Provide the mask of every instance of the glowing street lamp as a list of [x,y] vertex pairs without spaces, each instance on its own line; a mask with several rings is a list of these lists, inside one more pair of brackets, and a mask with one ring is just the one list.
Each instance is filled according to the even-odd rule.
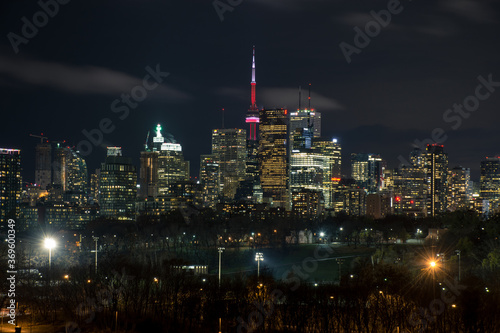
[[45,247],[49,249],[49,271],[51,268],[51,251],[56,245],[56,243],[54,239],[50,238],[45,238],[44,245],[45,243]]
[[434,261],[432,261],[429,263],[431,268],[434,268],[436,266],[436,262]]
[[263,253],[259,252],[257,252],[255,258],[256,262],[257,260],[258,266],[258,278],[260,275],[260,261],[263,261],[264,260]]

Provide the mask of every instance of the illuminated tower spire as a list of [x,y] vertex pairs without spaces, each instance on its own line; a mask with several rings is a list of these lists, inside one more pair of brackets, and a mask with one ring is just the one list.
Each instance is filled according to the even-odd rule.
[[252,65],[252,70],[251,93],[251,104],[246,116],[246,123],[249,123],[249,140],[257,141],[257,124],[259,121],[259,113],[258,108],[256,104],[256,79],[255,72],[256,68],[255,63],[255,46],[253,46]]
[[255,46],[253,46],[252,66],[252,72],[251,91],[251,110],[257,110],[256,101],[256,79],[255,72],[256,68],[255,67]]

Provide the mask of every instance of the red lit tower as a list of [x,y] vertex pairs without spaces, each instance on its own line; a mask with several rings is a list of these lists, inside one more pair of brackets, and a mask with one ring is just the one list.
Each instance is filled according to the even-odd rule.
[[256,91],[255,68],[255,46],[253,46],[252,67],[251,95],[251,104],[246,116],[246,121],[249,125],[249,140],[256,141],[257,139],[257,125],[259,122],[259,111],[256,104]]

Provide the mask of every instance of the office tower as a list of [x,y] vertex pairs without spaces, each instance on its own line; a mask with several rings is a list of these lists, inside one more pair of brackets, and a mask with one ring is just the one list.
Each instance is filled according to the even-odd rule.
[[384,166],[383,161],[379,154],[361,153],[351,153],[351,177],[356,181],[357,185],[366,189],[370,193],[376,193],[381,189]]
[[469,210],[470,202],[472,198],[472,188],[470,178],[470,169],[459,166],[449,169],[448,182],[448,195],[447,202],[449,211],[464,210]]
[[423,167],[419,166],[417,158],[415,161],[417,164],[407,166],[403,165],[399,168],[394,169],[391,177],[387,179],[387,183],[392,183],[392,203],[395,213],[415,217],[427,217],[427,193],[428,189],[427,182],[426,173]]
[[393,213],[392,198],[389,194],[383,193],[375,193],[371,194],[368,194],[366,198],[366,215],[371,217],[375,219],[380,219],[385,217]]
[[137,176],[136,169],[132,162],[131,158],[122,156],[121,151],[121,147],[108,147],[108,153],[104,163],[101,164],[99,185],[100,191],[100,215],[105,217],[116,218],[122,220],[129,220],[133,219],[137,187]]
[[274,207],[281,207],[289,210],[290,208],[288,155],[288,115],[286,109],[264,109],[259,112],[260,121],[259,164],[260,179],[264,200],[272,200]]
[[312,149],[315,153],[324,157],[326,163],[324,168],[323,189],[325,204],[325,208],[333,208],[333,199],[334,193],[341,179],[341,145],[337,138],[330,139],[322,138],[313,138],[312,145]]
[[332,208],[333,192],[340,179],[341,150],[340,145],[336,139],[329,140],[318,138],[313,140],[311,131],[306,128],[297,128],[293,137],[293,142],[294,146],[291,152],[290,159],[290,187],[292,192],[304,189],[315,190],[321,192],[325,208]]
[[222,197],[226,200],[232,200],[235,196],[239,183],[245,179],[246,173],[246,131],[243,129],[215,129],[212,133],[212,154],[219,165],[220,171],[220,184]]
[[142,199],[149,197],[157,198],[158,194],[158,188],[159,184],[158,179],[159,174],[158,170],[159,164],[159,152],[155,151],[141,151],[140,154],[140,163],[139,182],[140,186],[138,192],[138,197]]
[[498,209],[500,198],[500,156],[491,156],[486,158],[481,162],[480,179],[480,196],[482,200],[489,200],[490,211],[495,211]]
[[203,206],[215,209],[219,199],[220,181],[220,167],[218,162],[214,155],[201,155],[200,168],[200,172],[199,177],[202,195],[203,202]]
[[365,190],[357,185],[355,179],[341,179],[335,192],[334,193],[334,207],[336,213],[343,212],[349,215],[356,216],[361,216],[366,215],[366,199],[367,195]]
[[69,147],[62,146],[58,142],[53,150],[54,154],[54,159],[52,163],[52,187],[60,189],[63,194],[64,201],[82,204],[86,202],[87,196],[87,178],[88,176],[86,162],[78,153],[78,152]]
[[94,173],[91,174],[90,179],[90,185],[89,202],[93,204],[98,204],[99,202],[99,187],[100,169],[96,169]]
[[52,184],[52,151],[51,144],[47,142],[46,143],[40,142],[42,143],[37,144],[35,154],[35,183],[39,186],[44,190]]
[[429,215],[433,216],[446,211],[447,205],[448,173],[448,157],[444,150],[444,146],[437,144],[428,144],[425,151],[422,154],[427,181],[427,211]]
[[[161,127],[158,123],[156,133],[156,137],[153,138],[154,144],[153,151],[158,152],[158,196],[168,196],[172,189],[172,187],[175,183],[189,180],[189,170],[190,168],[189,161],[185,161],[182,150],[182,146],[170,135],[165,139],[161,133]],[[151,185],[152,189],[147,189],[154,193],[154,181]],[[151,170],[155,168],[154,161],[152,160]],[[153,173],[154,169],[148,172]],[[150,180],[154,180],[153,176]]]
[[8,219],[15,219],[18,213],[18,209],[20,202],[22,180],[21,177],[21,159],[20,150],[12,149],[0,148],[0,228],[4,229],[7,225]]
[[310,189],[302,188],[292,192],[292,213],[296,216],[308,218],[317,218],[322,214],[324,207],[323,195],[321,191]]
[[321,137],[321,113],[316,111],[313,109],[300,109],[290,113],[290,134],[294,133],[298,128],[312,128],[313,133],[313,137],[317,138]]

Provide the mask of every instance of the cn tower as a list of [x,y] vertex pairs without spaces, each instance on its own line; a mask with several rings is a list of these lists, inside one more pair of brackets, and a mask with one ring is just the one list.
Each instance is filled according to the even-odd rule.
[[255,68],[255,46],[253,46],[252,67],[251,95],[251,104],[249,109],[246,115],[246,121],[249,125],[249,140],[256,141],[257,139],[257,125],[259,122],[259,111],[256,104],[256,91]]

